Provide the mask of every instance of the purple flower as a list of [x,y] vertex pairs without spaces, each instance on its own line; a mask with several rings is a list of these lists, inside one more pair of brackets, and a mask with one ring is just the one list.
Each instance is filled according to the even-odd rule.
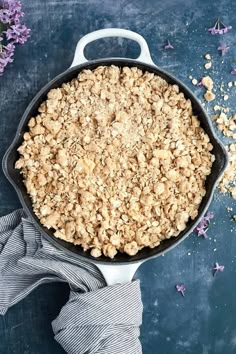
[[10,18],[9,11],[6,9],[0,9],[0,21],[4,24],[10,23]]
[[236,69],[233,69],[231,72],[232,75],[236,75]]
[[185,296],[184,292],[186,289],[184,284],[178,284],[174,287],[176,287],[176,290],[182,294],[182,296]]
[[0,21],[6,24],[10,24],[12,23],[16,24],[20,22],[20,18],[24,16],[24,14],[21,10],[22,5],[21,2],[14,0],[6,0],[4,1],[3,2],[2,8],[0,11]]
[[3,46],[3,49],[1,53],[0,54],[0,77],[3,74],[4,70],[8,63],[14,62],[12,56],[13,58],[15,48],[14,44],[10,43],[6,46]]
[[212,28],[209,28],[208,30],[212,35],[216,34],[216,30],[213,26]]
[[208,227],[207,229],[205,223],[201,222],[200,222],[195,229],[195,233],[196,232],[198,236],[203,236],[204,238],[208,238],[207,234],[206,233],[208,229]]
[[222,29],[223,33],[227,33],[229,29],[230,31],[232,28],[232,26],[228,25],[230,26],[225,25],[221,20],[220,23],[223,27]]
[[223,43],[218,47],[218,51],[219,49],[221,51],[221,55],[224,56],[226,54],[230,47],[229,47],[224,43]]
[[213,276],[215,276],[215,275],[218,271],[223,272],[224,270],[224,266],[223,265],[219,265],[218,261],[217,263],[216,261],[213,269],[214,274],[213,272]]
[[20,19],[25,15],[21,10],[22,5],[20,1],[14,0],[0,0],[0,25],[3,24],[4,31],[2,30],[0,38],[0,75],[2,75],[4,70],[8,63],[12,63],[16,43],[22,44],[26,42],[26,41],[29,36],[30,30],[26,26],[21,24]]
[[202,80],[196,85],[202,87],[203,85]]
[[212,212],[208,212],[200,221],[198,225],[196,227],[194,231],[196,232],[198,236],[203,236],[204,238],[208,238],[207,234],[206,233],[208,230],[210,224],[210,220],[213,219],[214,215]]
[[167,40],[167,43],[164,47],[164,49],[173,49],[175,48],[171,45],[169,40]]
[[206,220],[204,221],[210,223],[210,220],[214,218],[214,213],[212,212],[207,212],[206,216],[202,219]]
[[223,22],[218,19],[213,27],[209,28],[208,30],[212,35],[219,34],[223,34],[227,33],[231,28],[232,30],[232,26],[228,26],[223,23]]
[[26,42],[29,36],[30,30],[24,25],[20,24],[16,24],[16,25],[9,26],[11,27],[6,31],[5,30],[7,40],[13,40],[14,43],[18,43],[22,44]]

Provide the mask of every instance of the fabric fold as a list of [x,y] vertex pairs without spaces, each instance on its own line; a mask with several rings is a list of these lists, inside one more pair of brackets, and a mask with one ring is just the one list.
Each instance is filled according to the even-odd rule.
[[138,354],[142,353],[141,345],[139,339],[139,327],[142,322],[142,304],[139,280],[128,283],[111,286],[106,286],[105,280],[96,266],[91,263],[67,254],[55,247],[44,238],[27,217],[23,210],[17,210],[11,214],[0,218],[0,314],[4,315],[8,309],[26,296],[40,284],[59,281],[68,283],[71,290],[69,300],[62,308],[59,315],[52,323],[55,339],[64,349],[68,354],[96,354]]

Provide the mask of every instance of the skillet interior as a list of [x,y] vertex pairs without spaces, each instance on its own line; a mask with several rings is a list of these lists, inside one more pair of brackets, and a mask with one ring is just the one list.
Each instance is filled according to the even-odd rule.
[[[217,181],[223,172],[227,165],[227,154],[223,145],[215,135],[211,121],[197,99],[187,87],[173,76],[159,68],[133,60],[125,59],[107,59],[92,61],[72,68],[61,74],[50,82],[36,95],[27,108],[19,124],[15,138],[13,142],[7,151],[3,159],[3,169],[6,176],[14,187],[22,204],[23,207],[29,216],[34,221],[35,225],[44,236],[57,247],[76,256],[87,258],[96,263],[107,263],[112,264],[136,262],[158,256],[174,247],[192,232],[194,228],[206,211],[211,201]],[[177,84],[186,97],[191,100],[194,114],[198,116],[202,127],[208,135],[213,146],[213,153],[216,158],[213,164],[211,174],[207,177],[206,184],[206,193],[199,208],[199,212],[198,216],[195,220],[188,223],[186,229],[177,237],[162,241],[160,245],[153,249],[145,248],[140,251],[134,256],[118,253],[113,260],[103,256],[95,260],[88,251],[84,252],[80,246],[76,246],[54,237],[52,230],[48,230],[40,224],[39,220],[35,215],[32,208],[31,200],[24,185],[22,176],[19,171],[14,167],[16,162],[19,157],[18,148],[22,143],[24,134],[28,129],[27,125],[30,118],[36,115],[38,108],[42,102],[46,100],[47,93],[50,89],[58,87],[76,77],[81,70],[86,69],[93,69],[101,65],[109,66],[113,64],[122,67],[126,66],[131,67],[137,67],[141,70],[151,72],[163,78],[170,84]]]

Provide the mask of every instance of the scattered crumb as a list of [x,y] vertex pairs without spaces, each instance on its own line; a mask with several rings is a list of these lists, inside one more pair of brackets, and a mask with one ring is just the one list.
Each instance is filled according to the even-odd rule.
[[232,87],[233,86],[233,82],[228,82],[228,87]]
[[211,62],[207,62],[204,66],[206,70],[207,68],[207,70],[211,68],[212,64]]
[[197,85],[198,83],[198,81],[194,78],[193,80],[192,78],[192,83],[193,85]]
[[212,251],[216,252],[218,250],[216,248]]
[[194,78],[190,75],[189,78],[191,80]]
[[236,220],[236,215],[232,215],[234,216],[232,217],[235,222]]
[[235,87],[236,85],[236,81],[235,80],[233,84],[234,84]]
[[228,212],[231,211],[233,211],[233,208],[228,207],[226,208]]
[[225,92],[225,84],[223,81],[220,85],[220,90],[221,92]]
[[213,80],[208,76],[204,76],[206,77],[203,77],[201,81],[203,85],[207,90],[205,94],[204,95],[205,100],[208,102],[209,102],[215,99],[215,95],[212,91],[213,87]]
[[213,88],[213,80],[208,76],[206,76],[202,78],[202,83],[204,87],[206,87],[210,92]]
[[208,90],[207,90],[205,94],[204,95],[205,100],[209,102],[215,99],[215,94]]
[[229,97],[228,95],[224,95],[223,99],[225,100],[223,101],[226,101],[230,98]]
[[211,55],[207,53],[206,55],[205,53],[205,59],[210,60],[211,60]]
[[234,139],[236,139],[236,133],[233,132],[236,130],[236,116],[235,114],[230,117],[226,117],[228,116],[224,113],[222,111],[221,113],[213,116],[213,120],[215,120],[217,124],[217,128],[222,132],[224,136],[230,137]]
[[190,256],[192,254],[190,252],[186,255]]
[[229,108],[228,107],[218,106],[220,105],[216,105],[213,107],[214,111],[221,111],[225,113],[229,112]]

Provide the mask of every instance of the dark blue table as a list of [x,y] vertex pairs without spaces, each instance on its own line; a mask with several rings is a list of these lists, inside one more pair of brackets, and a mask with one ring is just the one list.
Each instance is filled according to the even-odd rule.
[[[187,0],[116,0],[60,0],[24,0],[25,21],[32,30],[31,38],[27,44],[17,49],[15,63],[9,66],[0,81],[0,152],[1,158],[14,136],[18,122],[27,105],[40,88],[56,75],[68,68],[72,60],[75,46],[79,38],[91,31],[106,27],[123,27],[139,32],[148,41],[153,59],[156,63],[182,80],[194,90],[200,98],[202,94],[201,88],[195,88],[188,78],[189,74],[199,79],[205,72],[203,54],[210,53],[213,58],[213,68],[210,72],[216,83],[231,81],[232,58],[236,58],[236,2],[232,0],[211,1]],[[136,275],[141,281],[144,306],[144,314],[141,338],[144,354],[236,354],[236,304],[235,300],[236,284],[236,241],[235,222],[231,221],[231,214],[236,214],[236,201],[217,192],[210,208],[216,215],[207,240],[192,235],[170,253],[144,264],[138,271]],[[68,298],[69,288],[63,284],[52,284],[41,287],[9,311],[6,316],[0,318],[0,354],[58,354],[64,352],[54,340],[50,324]],[[99,57],[120,56],[134,57],[138,55],[138,45],[125,40],[107,39],[89,45],[86,52],[90,59]],[[0,171],[0,216],[8,213],[20,206],[16,193]],[[206,29],[213,25],[218,17],[234,27],[230,32],[223,36],[211,36]],[[223,61],[216,49],[222,40],[232,47]],[[211,270],[215,261],[225,265],[225,271],[213,278]],[[187,290],[185,298],[175,291],[175,283],[184,282]],[[236,88],[232,88],[227,105],[233,109],[236,102],[235,97]],[[174,46],[174,50],[164,51],[162,47],[167,37]],[[218,94],[217,103],[222,103],[222,98]],[[226,207],[233,207],[233,212],[227,212]],[[212,103],[206,107],[212,113]]]

